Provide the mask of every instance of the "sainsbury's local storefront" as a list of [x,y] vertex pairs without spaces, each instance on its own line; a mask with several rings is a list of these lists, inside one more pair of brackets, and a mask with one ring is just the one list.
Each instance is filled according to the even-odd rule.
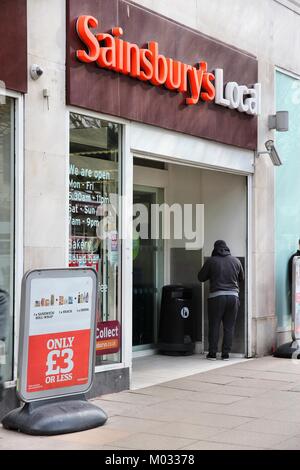
[[[195,285],[199,268],[211,251],[214,239],[225,238],[244,265],[248,276],[241,292],[242,300],[234,349],[236,354],[252,356],[248,294],[251,277],[249,258],[251,224],[248,201],[251,194],[254,154],[257,143],[257,121],[261,106],[261,86],[258,82],[258,66],[255,58],[129,2],[91,2],[67,2],[67,100],[70,127],[69,232],[69,262],[71,266],[94,266],[99,275],[99,336],[97,346],[98,393],[102,391],[101,384],[104,375],[109,376],[117,370],[122,383],[128,387],[132,357],[156,352],[158,337],[161,293],[163,285],[177,283],[194,286],[199,297],[195,334],[198,354],[207,350],[207,332],[206,291]],[[178,236],[171,230],[169,236],[141,237],[141,224],[134,234],[131,219],[141,214],[135,207],[168,206],[171,213],[175,206],[182,208],[188,203],[194,213],[198,204],[204,206],[204,219],[196,231],[203,230],[204,238],[193,245],[185,232]],[[154,221],[149,215],[145,223],[147,234],[152,233]],[[106,223],[106,236],[100,233]],[[117,328],[118,335],[112,333],[111,327]]]
[[[10,56],[2,59],[12,67],[9,76],[0,75],[5,85],[6,105],[0,104],[1,134],[0,175],[6,180],[0,191],[6,214],[0,219],[1,251],[1,286],[12,298],[6,378],[8,389],[5,406],[12,407],[15,402],[15,382],[17,375],[20,282],[24,271],[38,268],[92,266],[98,271],[98,284],[96,377],[91,396],[130,388],[132,361],[135,356],[155,353],[158,336],[161,293],[163,285],[180,283],[193,286],[198,296],[198,308],[194,334],[197,355],[207,350],[206,289],[197,284],[197,272],[217,239],[225,239],[236,257],[241,258],[247,277],[241,288],[241,305],[233,350],[237,355],[249,357],[270,353],[275,342],[276,323],[274,301],[274,248],[271,242],[274,228],[273,169],[266,158],[255,159],[255,153],[272,134],[266,127],[266,119],[273,110],[273,58],[266,59],[262,44],[255,54],[246,30],[241,34],[249,52],[239,49],[234,36],[205,28],[205,35],[192,20],[193,16],[178,15],[179,1],[167,16],[141,6],[152,2],[117,0],[19,1],[18,21],[24,19],[17,32],[28,37],[18,39],[18,73]],[[172,222],[179,213],[182,220],[175,231],[172,223],[166,236],[158,229],[156,237],[149,236],[156,229],[151,210],[152,206],[163,207]],[[34,63],[42,67],[43,73],[36,81],[29,74]],[[137,224],[142,208],[151,209],[143,223]],[[278,56],[277,64],[284,64],[286,56]],[[190,214],[189,225],[185,226],[185,214]]]

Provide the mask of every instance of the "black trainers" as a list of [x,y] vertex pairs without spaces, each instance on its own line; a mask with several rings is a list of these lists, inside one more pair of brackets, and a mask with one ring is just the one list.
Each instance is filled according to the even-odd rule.
[[229,361],[229,354],[228,353],[224,353],[223,355],[222,353],[221,359],[225,361]]
[[206,357],[208,360],[216,361],[217,360],[216,355],[217,354],[212,354],[208,353]]

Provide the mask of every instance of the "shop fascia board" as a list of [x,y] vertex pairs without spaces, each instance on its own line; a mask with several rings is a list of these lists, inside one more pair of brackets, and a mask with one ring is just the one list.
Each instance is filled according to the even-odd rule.
[[147,156],[160,160],[177,162],[205,168],[218,169],[221,171],[228,171],[245,175],[254,173],[254,153],[253,151],[218,143],[216,142],[166,130],[143,124],[132,122],[130,132],[130,149],[133,154]]

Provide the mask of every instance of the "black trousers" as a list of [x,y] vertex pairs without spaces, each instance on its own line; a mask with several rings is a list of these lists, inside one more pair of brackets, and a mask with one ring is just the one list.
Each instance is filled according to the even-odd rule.
[[215,355],[218,351],[219,334],[221,321],[223,325],[223,335],[222,354],[227,354],[231,351],[236,320],[240,304],[239,298],[230,294],[229,296],[219,296],[214,298],[208,299],[208,304],[209,338],[209,354]]

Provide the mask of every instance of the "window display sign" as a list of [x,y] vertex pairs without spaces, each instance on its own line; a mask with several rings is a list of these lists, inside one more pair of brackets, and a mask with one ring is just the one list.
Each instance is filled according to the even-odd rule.
[[99,355],[110,354],[119,352],[120,348],[120,325],[118,321],[108,321],[106,322],[100,322],[97,324],[96,343],[96,354]]
[[[119,200],[121,176],[120,155],[121,128],[118,124],[77,113],[70,113],[70,155],[69,178],[69,267],[90,267],[95,269],[98,274],[97,325],[106,324],[99,327],[102,337],[97,339],[97,345],[96,366],[108,363],[120,363],[119,333],[120,329],[120,286],[121,244],[119,236]],[[113,337],[105,336],[108,331],[112,331]]]
[[24,276],[22,290],[20,349],[18,393],[23,402],[78,393],[85,393],[92,385],[95,357],[95,337],[97,274],[92,268],[83,269],[55,269],[31,271]]

